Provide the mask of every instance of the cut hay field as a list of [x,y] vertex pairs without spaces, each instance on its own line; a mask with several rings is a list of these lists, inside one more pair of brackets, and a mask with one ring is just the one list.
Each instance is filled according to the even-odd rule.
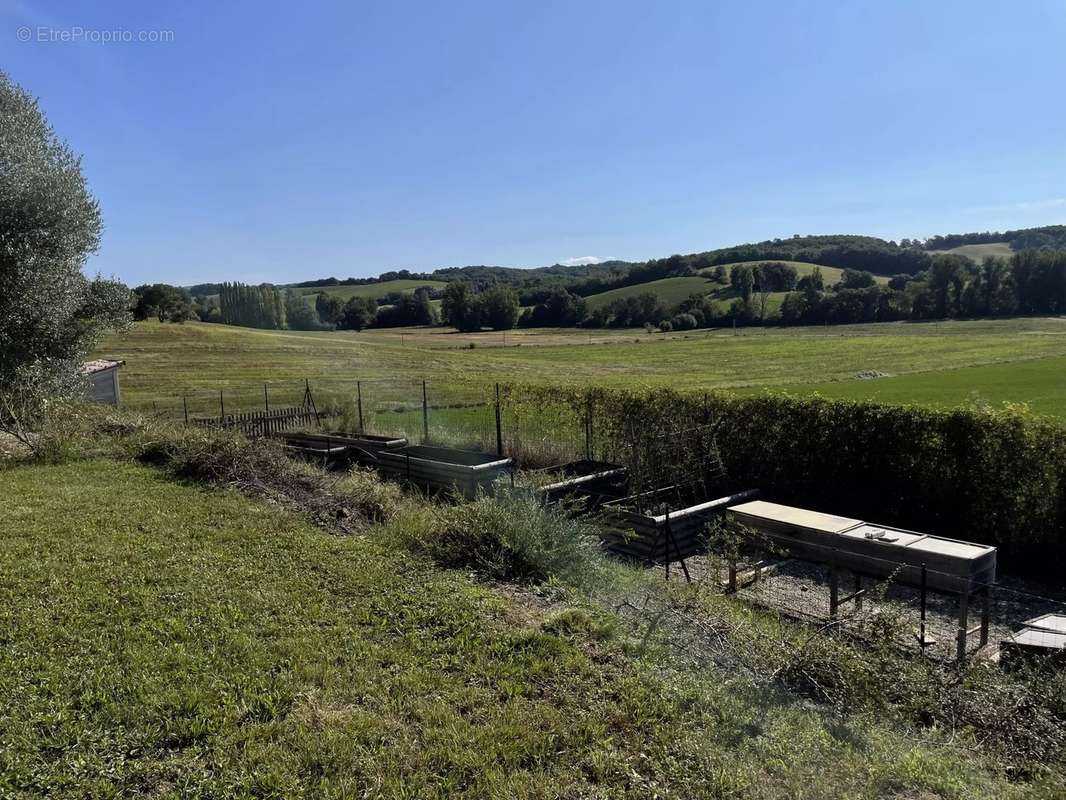
[[985,244],[965,245],[945,250],[930,251],[931,255],[944,254],[955,254],[964,256],[979,262],[992,257],[1010,258],[1014,252],[1007,242]]
[[[1061,377],[1066,351],[1066,318],[899,323],[815,328],[721,330],[668,334],[610,330],[544,329],[459,335],[440,328],[324,333],[255,330],[195,323],[180,326],[150,322],[138,323],[130,333],[105,340],[98,354],[127,360],[122,379],[126,402],[130,405],[175,410],[186,393],[194,404],[216,404],[220,388],[236,409],[243,404],[261,408],[264,381],[270,384],[277,403],[298,401],[305,377],[321,388],[350,392],[356,380],[428,381],[438,388],[514,381],[707,389],[817,391],[833,396],[938,405],[966,405],[975,400],[1029,402],[1035,412],[1066,419],[1066,383]],[[893,376],[864,381],[855,376],[869,371]]]
[[412,280],[402,279],[371,284],[330,286],[320,287],[298,287],[290,290],[296,293],[313,296],[321,292],[337,298],[343,302],[355,297],[369,297],[375,299],[381,298],[393,293],[408,294],[413,294],[415,290],[421,287],[428,287],[441,290],[447,283],[435,280]]

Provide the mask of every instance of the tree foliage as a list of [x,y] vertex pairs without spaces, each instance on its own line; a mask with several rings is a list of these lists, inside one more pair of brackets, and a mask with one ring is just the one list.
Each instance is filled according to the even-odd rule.
[[102,229],[101,212],[83,177],[80,160],[56,135],[33,98],[0,71],[0,423],[37,414],[49,398],[72,395],[80,389],[80,362],[88,355],[102,332],[124,325],[129,320],[132,298],[128,288],[116,281],[86,278],[82,271],[88,258],[98,247]]

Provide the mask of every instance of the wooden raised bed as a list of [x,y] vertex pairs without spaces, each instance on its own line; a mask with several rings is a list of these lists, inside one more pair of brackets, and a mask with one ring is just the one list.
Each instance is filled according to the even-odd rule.
[[586,511],[600,508],[604,503],[624,497],[627,493],[628,480],[626,468],[613,463],[587,460],[580,460],[535,471],[534,475],[545,476],[549,482],[536,487],[535,492],[546,503],[557,503],[571,501],[580,501]]
[[602,537],[608,549],[619,555],[649,563],[668,563],[686,558],[702,551],[705,528],[715,518],[722,515],[727,507],[755,496],[757,490],[750,490],[660,513],[637,510],[638,505],[652,504],[655,493],[649,493],[651,497],[629,497],[605,503],[603,507],[604,521],[610,528],[605,530]]
[[[850,601],[861,603],[865,593],[862,584],[864,575],[920,588],[923,600],[927,591],[958,596],[957,658],[960,662],[966,660],[968,635],[980,631],[980,647],[988,642],[990,607],[990,587],[996,580],[996,547],[961,541],[763,501],[755,501],[729,508],[729,517],[765,537],[772,546],[800,559],[828,565],[830,578],[830,618],[835,618],[840,604]],[[839,598],[838,569],[848,570],[856,576],[855,590],[843,599]],[[981,623],[971,630],[968,625],[970,599],[975,593],[982,600]]]
[[[919,587],[922,582],[922,564],[926,566],[926,585],[931,590],[950,593],[968,591],[972,583],[993,583],[996,576],[996,547],[960,541],[762,501],[755,501],[729,508],[729,514],[734,520],[766,536],[772,544],[803,560],[835,565],[871,577],[892,577],[893,581]],[[879,533],[881,538],[868,538]]]
[[473,498],[480,492],[490,493],[494,490],[496,482],[510,474],[513,460],[493,454],[424,445],[413,445],[391,450],[379,451],[377,466],[384,475],[409,482],[432,491],[454,491],[467,498]]

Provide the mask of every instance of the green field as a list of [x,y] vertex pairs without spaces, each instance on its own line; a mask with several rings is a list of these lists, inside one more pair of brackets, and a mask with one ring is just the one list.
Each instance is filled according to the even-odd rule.
[[[584,383],[611,386],[667,386],[682,389],[707,388],[817,390],[832,396],[880,399],[942,406],[971,404],[975,397],[992,402],[1030,402],[1035,412],[1066,419],[1066,382],[1062,378],[1062,360],[1066,355],[1066,319],[1054,318],[816,327],[697,331],[665,335],[620,330],[531,329],[506,333],[456,334],[440,328],[323,333],[268,331],[195,323],[181,325],[139,322],[130,333],[105,340],[98,354],[127,360],[122,379],[126,402],[143,408],[155,404],[173,413],[186,393],[193,403],[217,408],[217,392],[223,388],[234,407],[260,407],[264,382],[269,382],[277,403],[298,401],[305,377],[317,386],[351,393],[355,381],[386,381],[411,387],[424,378],[438,389],[504,381]],[[892,377],[861,381],[857,373],[879,372]]]
[[965,245],[946,250],[930,251],[931,255],[942,254],[955,254],[965,256],[979,262],[992,257],[1010,258],[1014,252],[1007,242],[1000,242],[987,244]]
[[354,297],[368,297],[374,299],[378,299],[394,293],[411,294],[417,289],[423,287],[441,289],[447,284],[443,281],[431,280],[393,280],[380,283],[357,285],[347,285],[316,287],[304,287],[294,288],[289,290],[299,294],[313,296],[319,293],[325,293],[344,302]]

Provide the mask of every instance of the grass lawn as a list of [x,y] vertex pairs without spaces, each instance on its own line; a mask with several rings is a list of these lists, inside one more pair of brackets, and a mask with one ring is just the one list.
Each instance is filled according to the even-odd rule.
[[[354,394],[355,381],[387,381],[375,391],[420,400],[420,380],[428,380],[442,403],[451,390],[460,401],[468,386],[514,381],[587,383],[613,386],[652,385],[686,388],[817,388],[856,397],[906,379],[894,399],[964,405],[989,380],[989,399],[1021,402],[1039,399],[1038,411],[1066,419],[1066,382],[1061,381],[1061,357],[1066,357],[1066,319],[1052,318],[798,328],[698,331],[665,335],[631,331],[539,330],[459,335],[433,329],[322,333],[264,331],[198,323],[180,326],[153,322],[138,323],[130,334],[108,338],[98,353],[127,360],[121,377],[126,403],[179,415],[182,393],[188,394],[191,411],[217,413],[219,389],[225,390],[229,410],[261,407],[264,382],[269,382],[273,405],[299,402],[305,377],[319,390]],[[899,377],[857,382],[857,372],[876,371]],[[963,372],[968,367],[996,367],[992,371]]]
[[1005,797],[1022,793],[988,775],[973,754],[926,745],[865,718],[843,719],[802,702],[754,692],[708,672],[677,683],[623,656],[617,645],[564,626],[538,602],[520,601],[387,547],[387,529],[361,538],[331,536],[273,505],[171,481],[146,467],[93,459],[59,466],[13,466],[0,469],[0,495],[7,499],[0,543],[0,795],[7,797],[179,797],[596,798],[781,797]]

